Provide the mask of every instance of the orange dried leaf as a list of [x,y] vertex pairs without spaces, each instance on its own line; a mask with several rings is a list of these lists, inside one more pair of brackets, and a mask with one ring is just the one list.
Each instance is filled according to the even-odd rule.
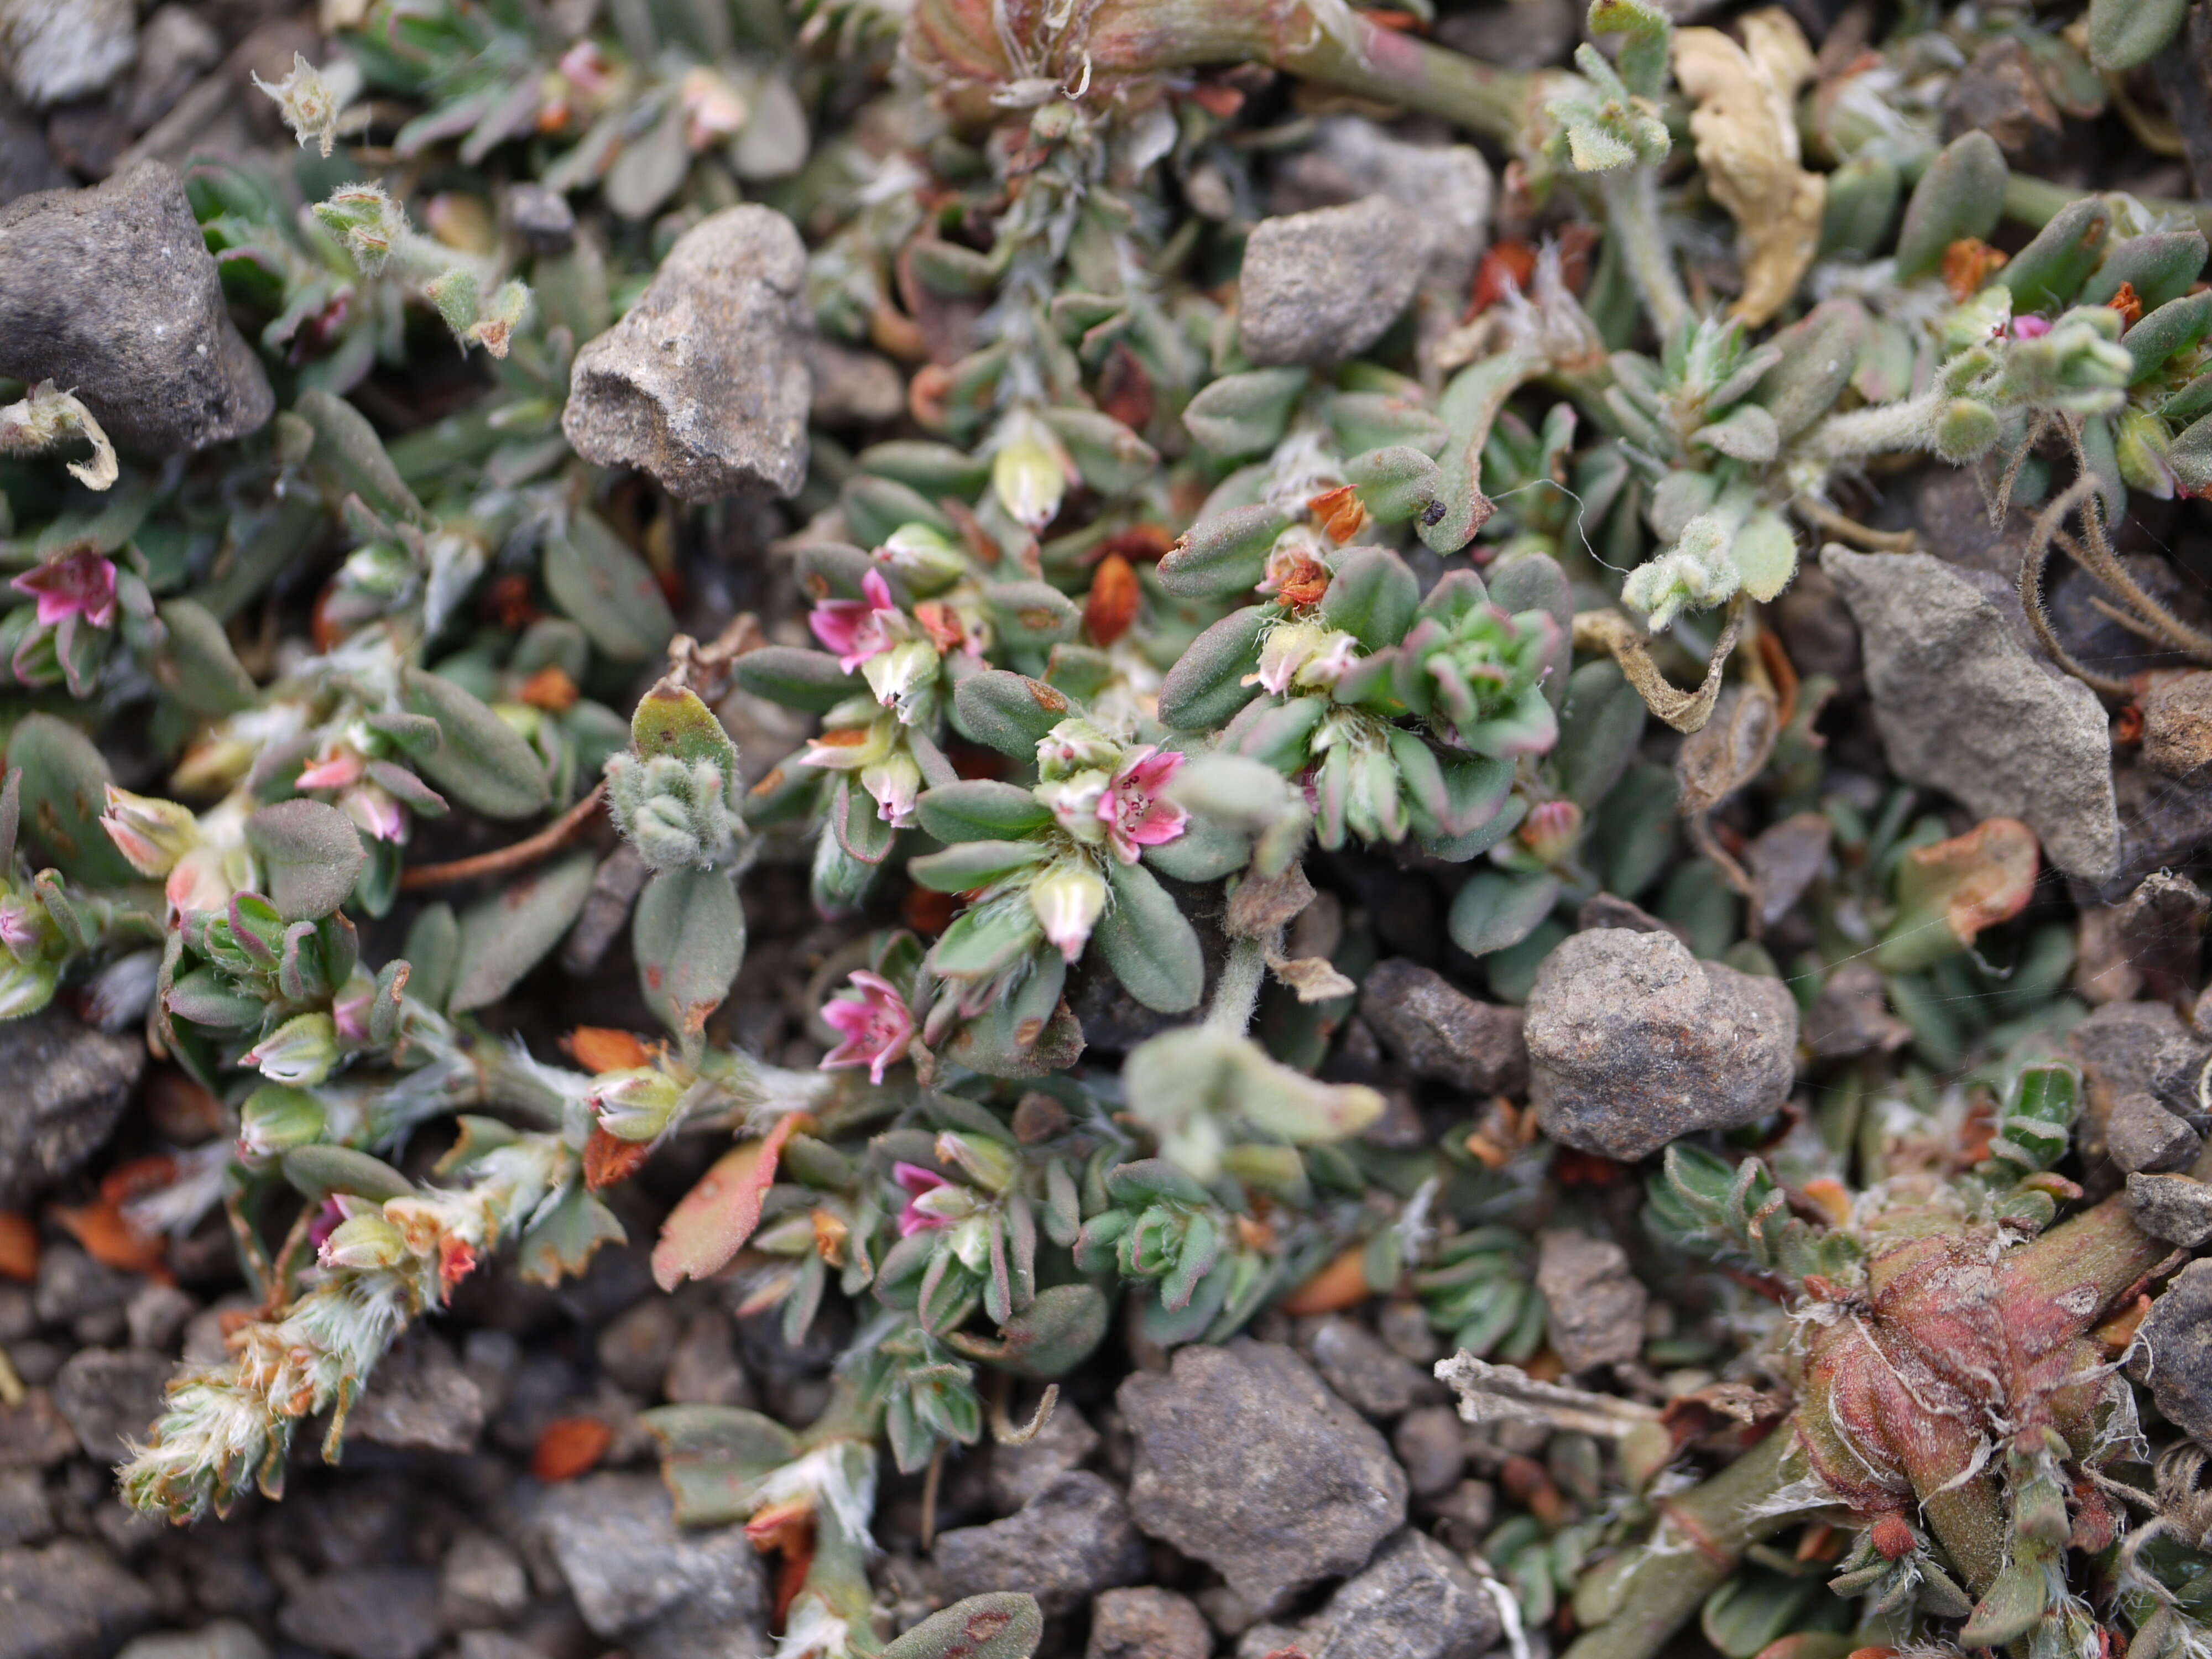
[[583,1165],[587,1189],[595,1193],[628,1179],[650,1157],[653,1143],[623,1140],[609,1133],[603,1128],[595,1127],[583,1153]]
[[613,1429],[602,1420],[586,1416],[557,1419],[546,1426],[539,1437],[532,1454],[532,1474],[541,1481],[556,1482],[572,1480],[592,1469],[605,1455],[613,1439]]
[[1294,1317],[1340,1311],[1356,1306],[1370,1294],[1362,1247],[1349,1248],[1279,1304],[1282,1310]]
[[1907,911],[1938,910],[1961,944],[1971,944],[1981,930],[2017,916],[2032,897],[2040,866],[2036,838],[2025,824],[2012,818],[1991,818],[1960,836],[1911,851],[1899,873],[1899,898]]
[[148,1236],[131,1225],[113,1200],[104,1198],[82,1206],[52,1206],[47,1213],[75,1238],[95,1261],[120,1271],[145,1274],[171,1283],[163,1240]]
[[1849,1194],[1841,1182],[1832,1177],[1823,1176],[1807,1182],[1801,1189],[1802,1194],[1819,1208],[1832,1225],[1839,1227],[1848,1224],[1851,1216],[1852,1206]]
[[814,1121],[805,1114],[791,1113],[780,1119],[765,1138],[738,1146],[722,1157],[669,1213],[651,1259],[655,1279],[664,1291],[673,1290],[684,1278],[704,1279],[720,1270],[745,1243],[757,1224],[766,1192],[774,1181],[781,1151],[791,1135]]
[[1084,629],[1095,645],[1106,647],[1121,637],[1134,621],[1141,596],[1133,568],[1127,558],[1117,552],[1108,554],[1097,565],[1085,608]]
[[2142,317],[2144,307],[2141,298],[2130,282],[2123,282],[2111,300],[2106,302],[2108,307],[2118,313],[2125,325],[2131,326]]
[[28,1217],[15,1212],[0,1211],[0,1276],[26,1281],[34,1279],[40,1257],[40,1243],[35,1225]]
[[558,665],[547,665],[527,678],[520,688],[520,699],[524,703],[555,714],[566,713],[580,697],[580,689]]
[[1984,285],[1990,276],[2006,264],[2009,256],[1978,238],[1962,238],[1949,244],[1943,252],[1941,269],[1944,282],[1955,302],[1964,303]]
[[632,1033],[612,1028],[580,1026],[572,1033],[566,1046],[579,1065],[593,1074],[644,1067],[652,1064],[652,1053],[645,1043]]

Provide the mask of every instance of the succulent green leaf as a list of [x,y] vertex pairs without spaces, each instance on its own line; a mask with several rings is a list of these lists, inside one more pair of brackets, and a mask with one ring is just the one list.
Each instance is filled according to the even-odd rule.
[[619,663],[642,662],[659,653],[674,631],[674,619],[652,570],[594,514],[580,508],[571,514],[566,528],[548,538],[543,551],[542,571],[548,592],[562,611],[578,623],[601,653]]
[[1260,693],[1259,685],[1243,682],[1258,672],[1260,639],[1276,613],[1271,606],[1253,605],[1239,609],[1211,625],[1188,647],[1163,681],[1158,696],[1158,714],[1164,723],[1186,731],[1216,730]]
[[390,1164],[368,1153],[340,1146],[314,1144],[297,1146],[284,1154],[283,1166],[286,1180],[307,1198],[318,1202],[335,1193],[379,1202],[416,1195],[416,1185]]
[[2121,74],[2151,62],[2181,30],[2189,9],[2189,0],[2091,0],[2085,16],[2090,62],[2100,71]]
[[1092,932],[1091,943],[1131,995],[1146,1007],[1163,1013],[1185,1012],[1197,1006],[1204,991],[1204,962],[1197,934],[1171,896],[1143,866],[1124,866],[1114,861],[1106,871],[1111,901]]
[[1036,1600],[1025,1593],[1001,1592],[968,1598],[928,1618],[883,1649],[880,1659],[1030,1659],[1042,1635],[1042,1615]]
[[1215,379],[1186,406],[1182,421],[1194,439],[1209,453],[1224,458],[1237,458],[1272,448],[1283,436],[1297,399],[1308,384],[1308,372],[1301,367],[1255,369]]
[[1908,280],[1936,271],[1950,244],[1963,238],[1985,238],[1997,227],[2008,172],[2002,150],[1987,133],[1977,131],[1965,133],[1945,148],[1930,161],[1908,203],[1897,246],[1896,266],[1899,279]]
[[672,1035],[688,1045],[702,1041],[706,1020],[720,1006],[742,963],[746,941],[745,920],[732,876],[726,872],[690,868],[655,872],[640,896],[633,920],[632,937],[641,991],[647,1006]]
[[24,838],[35,856],[59,868],[64,874],[94,887],[120,887],[137,878],[100,824],[106,789],[112,775],[99,748],[81,730],[52,715],[33,712],[17,721],[8,738],[7,764],[21,773],[21,819]]
[[1560,894],[1559,879],[1545,874],[1515,874],[1486,870],[1471,877],[1455,897],[1448,919],[1448,930],[1455,944],[1472,957],[1480,957],[1521,943],[1548,916]]
[[277,913],[287,921],[319,919],[335,912],[350,892],[368,856],[354,824],[343,811],[325,803],[302,798],[261,808],[247,820],[244,835],[264,874]]
[[1037,744],[1060,720],[1079,711],[1066,694],[1044,683],[1005,670],[985,670],[959,682],[954,697],[955,723],[969,738],[1024,762],[1034,762]]
[[1292,523],[1289,514],[1278,507],[1263,503],[1230,509],[1200,519],[1161,560],[1157,569],[1161,585],[1170,593],[1181,598],[1214,599],[1249,595],[1265,575],[1267,557],[1279,535]]
[[482,898],[459,917],[449,1012],[459,1013],[485,1006],[500,1000],[551,951],[582,908],[595,872],[595,860],[589,853],[575,853]]
[[401,672],[402,697],[408,711],[435,720],[442,739],[436,748],[416,756],[416,767],[445,794],[492,818],[521,818],[544,809],[551,797],[543,763],[525,737],[477,698],[447,677],[412,667]]

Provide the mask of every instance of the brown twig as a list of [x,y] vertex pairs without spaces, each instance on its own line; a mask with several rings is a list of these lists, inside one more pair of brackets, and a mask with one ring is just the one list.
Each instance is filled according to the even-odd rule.
[[530,837],[492,852],[439,864],[416,866],[402,872],[398,888],[404,892],[423,890],[524,868],[553,854],[574,838],[604,804],[606,786],[603,780],[584,798],[556,820]]
[[927,1551],[933,1543],[938,1502],[947,1443],[941,1439],[937,1443],[927,1470],[921,1500],[920,1537],[922,1548]]
[[2127,697],[2133,693],[2126,684],[2092,672],[2075,659],[2060,641],[2048,616],[2043,596],[2043,573],[2063,517],[2096,486],[2096,478],[2087,474],[2062,493],[2039,517],[2023,555],[2019,580],[2020,596],[2027,620],[2045,648],[2062,669],[2105,696]]
[[1916,533],[1910,530],[1893,532],[1878,532],[1809,497],[1800,495],[1791,500],[1791,509],[1812,526],[1851,544],[1872,550],[1909,554],[1918,550]]

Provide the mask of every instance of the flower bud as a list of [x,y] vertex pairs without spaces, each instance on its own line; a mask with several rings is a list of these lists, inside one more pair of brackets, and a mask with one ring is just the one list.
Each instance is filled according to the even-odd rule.
[[2152,412],[2131,406],[2122,410],[2115,427],[2116,453],[2122,478],[2129,486],[2161,500],[2172,499],[2177,479],[2170,459],[2172,439],[2165,422]]
[[596,1079],[585,1101],[597,1115],[599,1127],[618,1139],[646,1143],[663,1133],[682,1098],[682,1090],[675,1081],[652,1067],[637,1067],[605,1073]]
[[410,1254],[402,1231],[380,1213],[363,1213],[343,1222],[322,1242],[318,1258],[325,1267],[372,1270],[394,1267]]
[[326,1079],[339,1056],[336,1025],[329,1014],[308,1012],[284,1022],[242,1057],[242,1063],[253,1066],[274,1083],[306,1086],[319,1084]]
[[305,1090],[269,1083],[255,1090],[240,1109],[240,1124],[238,1144],[240,1153],[251,1157],[266,1157],[321,1140],[327,1116],[320,1101]]
[[994,1194],[1002,1194],[1011,1189],[1019,1176],[1019,1164],[1012,1148],[1001,1142],[974,1133],[946,1130],[939,1136],[934,1151],[940,1160],[957,1165],[980,1186]]
[[1532,854],[1544,865],[1555,865],[1571,855],[1580,840],[1583,822],[1582,808],[1572,800],[1562,799],[1542,803],[1531,810],[1518,832],[1519,838]]
[[902,720],[910,724],[919,712],[917,694],[934,684],[940,663],[936,647],[926,638],[904,640],[863,664],[862,673],[881,705],[898,710]]
[[1030,884],[1026,894],[1047,939],[1072,963],[1080,956],[1106,902],[1107,890],[1104,881],[1086,865],[1070,861],[1060,864]]
[[0,1020],[11,1019],[33,1013],[51,1001],[58,984],[58,965],[45,961],[21,962],[11,957],[0,961]]
[[921,598],[940,592],[967,574],[969,565],[964,552],[935,528],[919,522],[902,525],[885,540],[878,553],[902,577],[909,592]]
[[862,787],[877,803],[879,819],[895,828],[902,829],[913,827],[915,806],[923,781],[919,765],[902,744],[879,762],[862,768],[859,776]]
[[1055,438],[1036,416],[1024,409],[1010,415],[1000,431],[1000,442],[993,459],[992,483],[1001,503],[1015,520],[1033,532],[1040,530],[1057,514],[1067,485],[1070,468]]
[[1060,825],[1066,833],[1085,844],[1097,844],[1106,838],[1106,826],[1099,817],[1099,807],[1105,799],[1110,776],[1105,770],[1091,769],[1033,787],[1035,799],[1052,811]]
[[1040,778],[1048,781],[1066,779],[1079,773],[1092,770],[1110,772],[1121,761],[1122,745],[1085,720],[1073,717],[1060,721],[1036,744],[1036,763]]
[[2000,422],[1994,410],[1972,398],[1954,398],[1937,419],[1933,434],[1936,451],[1942,457],[1957,465],[1978,458],[1997,441]]
[[252,83],[277,103],[283,118],[295,135],[299,146],[305,147],[312,139],[318,142],[321,156],[331,157],[339,119],[345,102],[358,88],[359,76],[349,68],[325,76],[296,51],[292,70],[283,80],[271,83],[253,74]]
[[187,808],[173,802],[139,796],[108,785],[106,790],[106,807],[100,822],[119,852],[142,876],[165,877],[198,840],[197,818]]

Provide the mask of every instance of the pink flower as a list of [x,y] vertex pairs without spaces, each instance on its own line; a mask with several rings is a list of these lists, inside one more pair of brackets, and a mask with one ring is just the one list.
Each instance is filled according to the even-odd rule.
[[358,781],[363,774],[364,764],[360,754],[343,749],[328,757],[308,765],[300,774],[295,786],[302,791],[344,787]]
[[333,1020],[340,1039],[353,1044],[366,1044],[370,1038],[369,1020],[374,998],[373,988],[349,988],[334,1000],[332,1006]]
[[37,623],[41,627],[52,626],[75,617],[82,617],[91,626],[104,627],[113,620],[117,580],[113,566],[100,554],[87,549],[50,562],[13,579],[13,588],[37,600]]
[[923,1231],[943,1228],[951,1224],[948,1218],[921,1207],[921,1201],[928,1193],[950,1186],[950,1182],[931,1171],[909,1163],[896,1162],[893,1170],[894,1180],[908,1194],[908,1202],[899,1215],[896,1224],[902,1238]]
[[326,1197],[309,1227],[308,1242],[319,1252],[330,1236],[349,1217],[337,1197]]
[[913,1017],[897,989],[882,976],[866,970],[854,970],[850,975],[851,985],[860,992],[860,997],[834,997],[821,1011],[824,1020],[842,1034],[842,1041],[818,1063],[823,1070],[868,1066],[872,1084],[881,1085],[887,1068],[903,1058],[915,1030]]
[[1162,798],[1162,792],[1186,760],[1181,752],[1158,750],[1156,745],[1146,745],[1130,753],[1113,775],[1096,809],[1097,817],[1106,825],[1108,839],[1117,860],[1127,866],[1137,863],[1143,848],[1171,842],[1184,832],[1188,815],[1185,809]]
[[863,580],[864,599],[820,601],[807,618],[811,630],[823,647],[838,656],[841,668],[848,674],[895,643],[889,624],[892,619],[904,620],[894,605],[887,583],[879,571],[871,569]]
[[0,945],[19,957],[27,959],[37,951],[41,942],[40,913],[30,904],[11,898],[0,904]]
[[362,830],[378,840],[398,843],[404,836],[407,821],[398,800],[386,791],[374,784],[364,784],[344,793],[337,804]]
[[2011,332],[2015,339],[2027,340],[2042,337],[2051,332],[2053,325],[2049,319],[2039,315],[2028,314],[2015,318],[2011,323]]

